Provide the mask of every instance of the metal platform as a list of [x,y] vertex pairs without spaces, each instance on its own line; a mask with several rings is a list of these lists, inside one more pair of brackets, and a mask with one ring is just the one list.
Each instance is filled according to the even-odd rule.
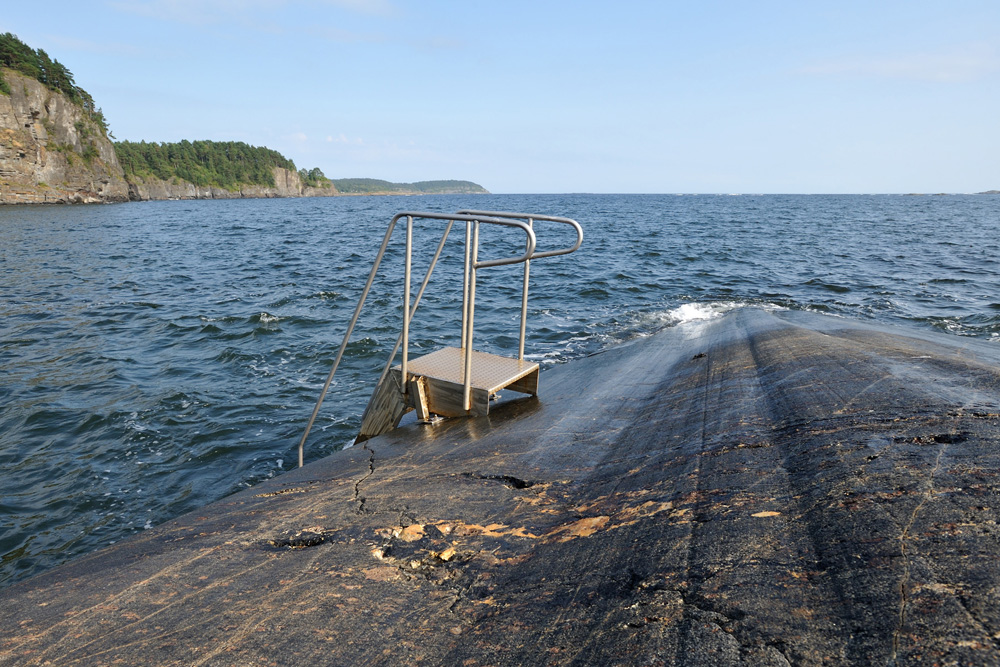
[[445,417],[478,416],[488,415],[491,396],[500,390],[506,389],[536,396],[538,389],[539,364],[473,350],[471,354],[471,367],[468,408],[465,402],[465,348],[446,347],[409,362],[407,372],[408,382],[404,391],[401,366],[392,367],[376,388],[364,413],[356,442],[361,442],[395,428],[405,413],[415,409],[419,420],[426,421],[437,415]]
[[471,406],[467,411],[463,405],[465,349],[446,347],[430,354],[410,361],[408,370],[411,388],[407,393],[409,405],[418,411],[418,417],[426,419],[428,413],[449,417],[468,415],[482,416],[488,413],[490,397],[504,388],[532,395],[537,394],[539,364],[472,350],[471,377]]
[[[569,254],[578,249],[583,241],[583,229],[575,220],[557,216],[519,213],[463,210],[453,214],[426,212],[403,212],[392,218],[347,331],[299,444],[299,466],[304,465],[304,445],[343,355],[397,223],[406,219],[406,243],[404,253],[402,328],[363,415],[357,443],[396,428],[405,412],[416,410],[420,420],[431,420],[435,415],[447,417],[488,415],[491,396],[504,388],[535,396],[538,388],[538,365],[524,361],[530,260]],[[461,334],[459,347],[447,347],[417,359],[409,360],[410,325],[455,221],[465,222],[464,268],[462,274]],[[473,351],[473,339],[477,273],[481,269],[513,264],[523,264],[519,341],[517,359]],[[445,229],[414,299],[411,290],[414,219],[445,223]],[[526,236],[522,255],[486,259],[479,258],[479,225],[495,226],[522,232]],[[534,223],[540,221],[558,223],[572,227],[575,239],[570,245],[548,250],[537,250]],[[393,367],[396,355],[401,349],[401,363]]]
[[[494,393],[532,374],[537,375],[539,364],[473,350],[472,355],[473,370],[471,380],[471,387]],[[409,370],[413,375],[422,376],[447,383],[463,384],[465,378],[462,369],[465,352],[462,348],[446,347],[437,351],[411,361]],[[537,379],[533,390],[522,391],[522,393],[534,393],[537,388]]]

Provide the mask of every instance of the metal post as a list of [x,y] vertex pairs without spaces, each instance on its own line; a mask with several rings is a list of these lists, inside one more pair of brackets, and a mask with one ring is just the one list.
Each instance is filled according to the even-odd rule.
[[473,226],[472,257],[470,267],[467,332],[466,339],[464,372],[463,405],[466,411],[471,410],[471,371],[475,301],[476,283],[476,265],[478,258],[479,221],[474,221]]
[[360,315],[361,311],[374,280],[376,274],[384,255],[398,218],[394,217],[387,230],[352,318],[338,352],[313,411],[298,445],[299,468],[304,465],[304,445],[319,412],[347,346],[351,335]]
[[404,396],[407,392],[408,380],[407,370],[408,358],[408,341],[410,317],[410,289],[412,254],[412,244],[413,216],[407,216],[405,258],[404,281],[404,290],[403,327],[402,332],[403,338],[401,368],[402,389]]
[[471,263],[471,231],[472,221],[466,221],[465,250],[463,280],[462,319],[461,340],[460,348],[464,350],[467,346],[468,303],[469,295],[469,283]]
[[[422,284],[415,297],[410,312],[410,321],[414,316],[422,297],[428,285],[429,281],[438,261],[453,225],[454,221],[449,221],[444,233],[439,243],[423,280]],[[383,369],[376,386],[380,385],[388,374],[392,364],[401,345],[403,338],[401,331]]]
[[[530,260],[524,261],[523,278],[523,283],[520,328],[519,339],[518,360],[524,361],[524,353],[526,333],[526,326],[528,297]],[[533,219],[528,217],[528,227],[533,229]]]

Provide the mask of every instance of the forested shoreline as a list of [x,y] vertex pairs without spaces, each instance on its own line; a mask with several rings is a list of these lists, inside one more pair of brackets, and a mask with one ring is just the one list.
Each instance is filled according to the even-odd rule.
[[200,186],[213,186],[231,190],[245,184],[275,187],[274,167],[295,171],[294,163],[276,151],[239,142],[185,141],[170,143],[118,141],[114,144],[118,159],[127,180],[151,176],[166,181],[178,179]]
[[186,140],[176,142],[116,141],[104,115],[89,93],[76,84],[72,71],[41,49],[33,49],[10,32],[0,33],[0,105],[5,108],[0,133],[0,170],[7,174],[0,182],[0,203],[59,203],[167,199],[384,194],[415,194],[488,193],[484,188],[472,182],[447,180],[398,183],[369,178],[329,179],[319,167],[298,169],[293,161],[275,150],[238,141]]

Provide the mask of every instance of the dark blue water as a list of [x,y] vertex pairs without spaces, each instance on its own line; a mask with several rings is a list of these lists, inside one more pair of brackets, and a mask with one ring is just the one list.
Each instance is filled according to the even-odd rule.
[[[563,362],[688,319],[710,317],[740,305],[810,310],[1000,341],[1000,196],[654,196],[554,195],[165,202],[86,207],[0,207],[0,585],[5,585],[294,467],[298,439],[313,407],[388,221],[399,210],[529,210],[577,218],[585,227],[585,246],[574,255],[534,263],[527,354],[548,364]],[[400,328],[402,252],[396,247],[389,257],[307,448],[307,461],[330,454],[352,441],[372,385]],[[476,346],[490,352],[516,353],[520,271],[508,268],[481,271]],[[411,354],[458,342],[460,232],[439,269],[417,317]],[[521,239],[486,237],[485,255],[517,254]],[[423,262],[442,228],[434,224],[417,229]],[[552,227],[538,227],[540,249],[569,242]]]

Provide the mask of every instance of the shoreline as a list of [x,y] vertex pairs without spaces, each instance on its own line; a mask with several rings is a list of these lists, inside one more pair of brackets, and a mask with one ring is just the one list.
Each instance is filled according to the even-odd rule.
[[24,193],[14,193],[26,199],[21,201],[12,201],[4,194],[0,192],[0,206],[65,206],[139,203],[153,201],[235,200],[242,199],[288,199],[338,197],[362,197],[367,196],[390,197],[394,196],[403,197],[447,195],[460,195],[477,196],[493,194],[488,192],[442,192],[430,193],[414,191],[410,192],[387,192],[355,193],[345,193],[267,194],[254,195],[236,194],[232,196],[214,196],[169,197],[117,199],[109,200],[81,193],[65,196],[54,197],[50,200],[47,195],[43,195],[44,199],[40,201],[34,196]]

